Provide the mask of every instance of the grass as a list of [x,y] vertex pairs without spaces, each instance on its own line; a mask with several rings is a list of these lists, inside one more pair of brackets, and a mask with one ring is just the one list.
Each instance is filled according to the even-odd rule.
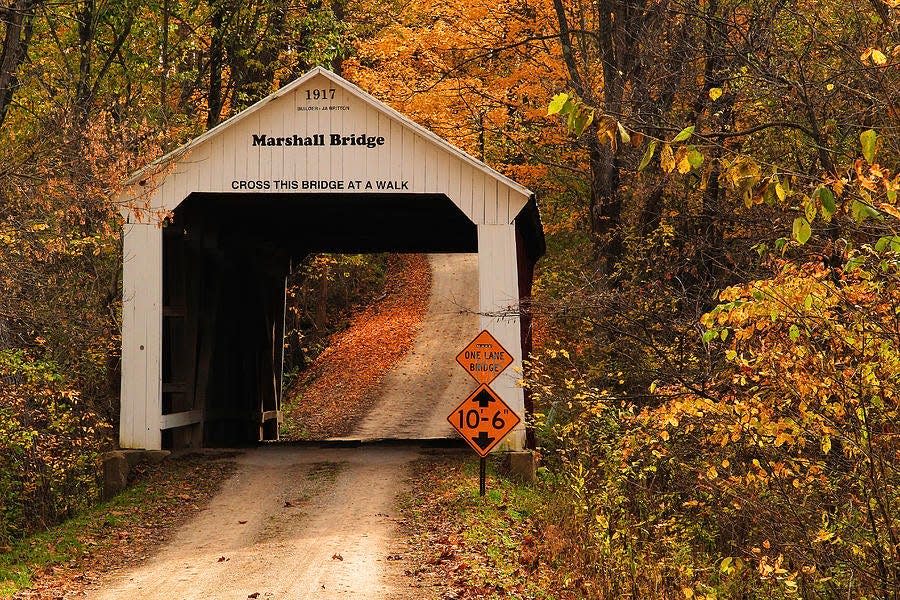
[[45,568],[72,562],[88,551],[84,539],[86,532],[104,528],[126,527],[141,516],[139,511],[133,510],[148,500],[147,484],[140,484],[126,490],[121,494],[109,501],[96,506],[73,518],[44,532],[32,535],[15,543],[12,548],[0,555],[0,597],[6,598],[32,585],[34,574]]
[[546,500],[542,486],[522,486],[499,475],[492,461],[488,462],[487,494],[482,498],[478,492],[478,458],[454,456],[425,459],[415,466],[413,477],[420,487],[402,498],[401,507],[420,546],[431,548],[431,555],[420,556],[419,572],[428,570],[430,564],[441,563],[440,553],[447,552],[441,541],[449,539],[451,547],[456,548],[451,562],[440,568],[445,573],[435,573],[436,580],[452,583],[459,597],[494,598],[548,599],[553,598],[529,557],[529,547],[534,547],[534,532],[537,522],[536,517]]
[[[200,457],[186,457],[181,459],[167,461],[158,466],[147,468],[139,481],[111,500],[101,503],[60,524],[22,539],[0,553],[0,598],[9,598],[18,592],[33,587],[38,579],[58,566],[73,567],[78,570],[104,571],[111,566],[135,561],[150,547],[163,541],[166,534],[197,511],[234,469],[234,463],[210,460]],[[59,586],[68,586],[71,582],[60,581]],[[121,543],[126,537],[128,544]]]
[[307,480],[323,485],[329,485],[334,484],[339,474],[350,464],[346,461],[332,462],[327,461],[312,463],[307,474]]

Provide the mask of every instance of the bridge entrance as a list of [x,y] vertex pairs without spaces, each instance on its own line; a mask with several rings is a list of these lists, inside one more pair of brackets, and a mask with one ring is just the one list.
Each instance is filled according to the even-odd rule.
[[[519,303],[529,295],[534,264],[543,251],[543,234],[534,198],[528,190],[453,147],[334,74],[316,68],[283,89],[129,178],[122,200],[127,220],[125,228],[120,445],[125,448],[218,446],[277,439],[280,411],[285,277],[293,265],[311,253],[430,252],[479,254],[478,303],[480,327],[491,331],[520,363],[531,337]],[[525,399],[512,368],[493,387],[524,418]],[[526,436],[522,427],[508,438],[512,448],[523,448]],[[155,215],[166,215],[162,227]]]

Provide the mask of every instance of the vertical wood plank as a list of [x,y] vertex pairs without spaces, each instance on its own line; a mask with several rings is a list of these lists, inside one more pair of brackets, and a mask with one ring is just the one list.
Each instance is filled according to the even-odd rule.
[[423,143],[425,151],[422,156],[424,164],[424,191],[427,193],[439,193],[443,190],[438,187],[438,150],[435,145],[424,139]]
[[[281,125],[281,111],[275,110],[263,110],[256,113],[258,117],[256,125],[252,131],[245,129],[237,142],[246,148],[250,157],[249,161],[250,167],[248,178],[266,181],[271,181],[273,177],[273,163],[282,161],[285,150],[285,147],[267,148],[252,147],[250,140],[252,133],[257,132],[277,136],[285,133]],[[273,104],[277,105],[278,101],[270,102],[270,109],[276,108]]]
[[477,217],[473,211],[472,207],[474,170],[472,166],[460,160],[460,164],[459,183],[460,187],[459,198],[459,205],[462,211],[475,223],[483,223],[482,219]]
[[476,223],[488,223],[485,208],[485,180],[483,172],[473,168],[472,190],[471,209],[473,215]]
[[391,125],[391,137],[393,141],[391,148],[391,161],[390,178],[398,180],[403,178],[403,169],[407,143],[408,130],[399,123],[393,119],[390,119]]
[[[365,160],[365,169],[360,173],[356,173],[356,179],[360,180],[373,179],[383,179],[387,178],[379,168],[380,156],[386,154],[386,148],[383,146],[367,152]],[[380,130],[380,126],[379,113],[371,107],[365,107],[366,120],[365,130],[368,135],[379,136],[383,136]],[[386,144],[390,142],[386,139]]]
[[197,191],[211,191],[212,152],[214,145],[214,140],[210,140],[210,143],[202,144],[194,151],[194,168],[197,173]]
[[154,224],[127,224],[124,231],[123,250],[123,310],[121,403],[120,420],[120,446],[124,448],[159,449],[161,442],[159,423],[161,415],[162,257],[162,231]]
[[448,153],[439,149],[437,152],[437,157],[436,178],[437,182],[435,192],[444,194],[450,197],[450,158]]
[[386,141],[386,148],[377,153],[377,172],[380,178],[393,178],[392,165],[392,154],[397,144],[393,134],[392,126],[391,125],[392,121],[388,116],[378,113],[378,135],[385,137]]
[[510,407],[514,409],[523,421],[500,446],[504,449],[523,449],[525,441],[524,416],[524,391],[517,384],[521,372],[522,354],[520,320],[518,313],[519,296],[518,287],[517,257],[514,226],[478,224],[479,281],[479,307],[481,327],[489,331],[514,358],[513,364],[490,385]]
[[509,207],[510,190],[508,186],[498,181],[498,195],[497,199],[498,211],[498,222],[504,224],[510,224],[512,220],[510,217],[510,205]]
[[448,188],[448,195],[455,204],[462,210],[461,193],[461,179],[462,161],[457,157],[448,154],[449,160],[449,166],[448,175],[449,179]]

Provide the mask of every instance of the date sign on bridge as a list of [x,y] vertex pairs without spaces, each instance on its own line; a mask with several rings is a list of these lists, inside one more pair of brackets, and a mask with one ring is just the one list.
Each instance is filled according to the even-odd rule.
[[510,432],[519,424],[521,418],[492,390],[486,384],[482,384],[448,416],[448,420],[470,446],[483,458]]

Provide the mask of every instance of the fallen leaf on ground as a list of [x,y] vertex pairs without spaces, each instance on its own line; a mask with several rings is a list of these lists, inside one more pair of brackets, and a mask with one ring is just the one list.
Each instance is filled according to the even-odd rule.
[[[431,287],[431,272],[427,257],[423,255],[391,255],[386,293],[384,297],[354,316],[349,327],[331,337],[328,348],[319,355],[286,395],[289,400],[283,405],[284,416],[292,431],[303,431],[301,435],[293,434],[302,439],[321,439],[350,434],[355,423],[367,413],[370,407],[368,399],[400,357],[409,352],[428,307]],[[345,380],[348,372],[355,374],[351,380]]]

